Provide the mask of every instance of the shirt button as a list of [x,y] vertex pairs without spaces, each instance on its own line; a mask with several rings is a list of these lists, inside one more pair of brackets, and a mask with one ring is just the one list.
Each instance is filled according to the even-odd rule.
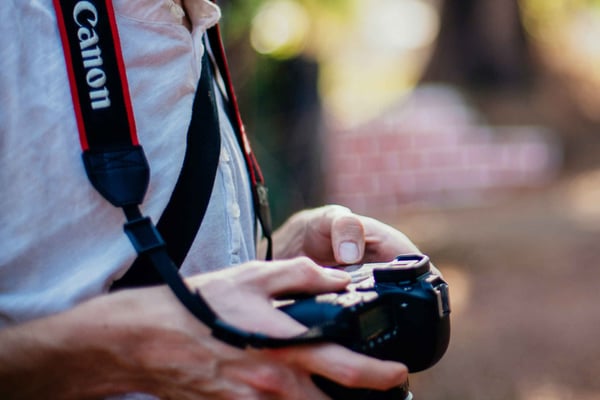
[[230,162],[230,157],[228,152],[224,149],[223,148],[220,155],[221,161],[226,163]]
[[230,208],[230,212],[233,218],[239,218],[241,214],[241,211],[238,203],[232,203],[231,207]]

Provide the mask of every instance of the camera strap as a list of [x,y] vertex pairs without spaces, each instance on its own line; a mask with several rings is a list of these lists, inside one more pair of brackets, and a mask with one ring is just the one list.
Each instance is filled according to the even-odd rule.
[[223,80],[225,85],[225,91],[224,95],[226,102],[228,114],[233,122],[236,132],[239,145],[243,151],[247,167],[251,179],[255,212],[260,222],[264,237],[267,241],[267,248],[266,259],[271,261],[273,244],[272,239],[272,224],[268,194],[268,190],[262,172],[250,145],[241,116],[237,99],[235,93],[220,31],[220,27],[218,24],[207,30],[207,36],[214,61],[217,67],[216,69]]
[[[103,197],[113,205],[123,209],[126,219],[124,229],[138,255],[147,259],[163,282],[167,284],[182,304],[197,318],[211,328],[213,336],[237,347],[279,347],[312,342],[321,342],[336,335],[337,329],[330,325],[314,328],[301,335],[289,338],[274,338],[261,334],[238,329],[220,319],[198,291],[191,291],[184,282],[161,234],[150,218],[142,215],[139,207],[143,201],[149,183],[150,169],[142,147],[138,140],[114,11],[111,0],[53,0],[62,41],[78,128],[84,166],[90,182]],[[270,236],[271,231],[264,213],[268,208],[263,178],[248,144],[228,73],[226,73],[229,103],[235,110],[237,128],[251,175],[259,217],[265,234]],[[212,115],[192,117],[191,127],[211,119],[218,125],[210,62],[205,52],[202,72],[194,103],[194,111],[201,102],[209,104]],[[217,27],[208,37],[218,38],[216,62],[226,67],[224,54]],[[197,141],[188,135],[188,147],[203,147],[207,142]],[[205,146],[219,148],[218,139]],[[188,173],[193,176],[206,174],[206,170]],[[196,157],[186,149],[185,160]],[[184,201],[188,193],[183,188]]]

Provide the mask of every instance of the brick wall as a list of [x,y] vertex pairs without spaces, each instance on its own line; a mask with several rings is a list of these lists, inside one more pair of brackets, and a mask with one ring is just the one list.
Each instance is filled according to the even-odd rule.
[[456,91],[441,87],[425,87],[417,90],[407,101],[375,120],[356,128],[335,130],[329,135],[327,145],[328,201],[346,205],[357,212],[392,212],[407,205],[430,206],[464,205],[487,201],[494,196],[517,189],[545,185],[556,176],[560,167],[560,149],[554,134],[540,127],[532,126],[515,126],[497,127],[487,126]]

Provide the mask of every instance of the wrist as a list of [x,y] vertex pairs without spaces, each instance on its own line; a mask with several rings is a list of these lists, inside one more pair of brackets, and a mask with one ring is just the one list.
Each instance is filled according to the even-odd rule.
[[139,369],[132,356],[142,344],[140,332],[129,324],[122,323],[120,314],[128,313],[130,320],[135,318],[135,310],[129,309],[127,302],[120,293],[95,298],[68,311],[8,328],[0,332],[0,398],[16,399],[43,398],[50,396],[57,399],[76,399],[99,398],[126,393],[150,391],[149,383],[141,379]]

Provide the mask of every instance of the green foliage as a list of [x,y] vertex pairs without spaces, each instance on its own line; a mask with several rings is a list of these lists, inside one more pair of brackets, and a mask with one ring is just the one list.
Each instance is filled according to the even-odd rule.
[[[290,121],[283,104],[285,97],[280,87],[282,79],[286,79],[287,69],[286,62],[275,57],[256,53],[251,47],[249,38],[253,20],[264,5],[274,0],[222,0],[220,4],[223,16],[220,25],[234,75],[237,95],[245,124],[250,135],[252,144],[260,163],[269,186],[274,225],[278,225],[301,204],[303,196],[302,190],[294,179],[297,167],[292,167],[286,158],[285,147],[289,140]],[[294,0],[306,8],[312,23],[332,30],[352,17],[356,0]]]
[[247,35],[252,19],[265,0],[230,0],[226,2],[222,2],[221,7],[223,17],[221,21],[221,25],[224,38],[225,41],[236,41],[240,40]]
[[[220,3],[222,11],[224,17],[221,23],[224,35],[228,40],[237,41],[247,36],[252,20],[257,13],[261,6],[273,0],[228,0]],[[341,17],[347,17],[353,12],[355,4],[355,0],[293,0],[305,6],[310,13],[316,18],[319,15],[326,14]]]

